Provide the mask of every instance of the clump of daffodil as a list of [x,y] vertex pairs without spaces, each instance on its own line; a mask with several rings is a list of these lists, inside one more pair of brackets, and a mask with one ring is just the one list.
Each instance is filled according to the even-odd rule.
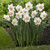
[[[37,8],[35,10],[33,10],[34,9],[34,5],[31,2],[29,2],[25,4],[25,7],[22,7],[22,5],[13,6],[13,4],[8,5],[8,10],[9,10],[8,15],[4,15],[4,18],[6,22],[8,22],[9,25],[12,25],[10,26],[11,29],[12,30],[13,36],[14,37],[16,42],[18,41],[19,45],[24,45],[24,42],[26,42],[26,45],[30,45],[32,43],[33,44],[35,43],[37,44],[36,41],[38,41],[39,40],[40,41],[41,33],[42,33],[42,28],[44,27],[42,26],[44,21],[45,22],[44,19],[47,18],[47,13],[45,11],[43,11],[44,10],[44,3],[41,4],[40,3],[35,6]],[[38,40],[36,40],[36,37]],[[11,27],[11,26],[13,26]],[[40,36],[39,35],[40,34]],[[35,38],[35,39],[34,39]]]

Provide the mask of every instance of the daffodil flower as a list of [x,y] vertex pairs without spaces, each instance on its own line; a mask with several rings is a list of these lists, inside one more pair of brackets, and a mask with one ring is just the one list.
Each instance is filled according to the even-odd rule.
[[47,13],[44,11],[40,13],[42,14],[40,16],[42,19],[43,20],[47,17]]
[[10,21],[10,19],[9,15],[4,15],[4,17],[6,21]]
[[27,9],[25,7],[22,11],[24,15],[29,14]]
[[12,16],[14,16],[14,12],[13,11],[9,11],[9,15]]
[[41,21],[42,20],[38,17],[37,16],[34,20],[35,25],[40,25]]
[[21,11],[22,10],[22,6],[18,5],[16,7],[17,11]]
[[41,5],[40,2],[37,6],[36,4],[37,10],[42,11],[44,8],[44,4],[42,3]]
[[15,11],[14,7],[15,8],[13,5],[14,4],[10,4],[9,6],[8,4],[8,10],[11,11]]
[[37,17],[37,11],[36,10],[32,11],[32,14],[31,15],[33,19],[36,15]]
[[12,24],[15,26],[19,25],[18,24],[18,22],[16,18],[15,17],[12,21]]
[[23,19],[26,23],[29,22],[30,22],[30,18],[32,18],[28,15],[25,15]]
[[22,18],[22,14],[20,13],[16,13],[16,16],[14,16],[18,19]]
[[26,4],[26,8],[29,10],[33,8],[33,5],[29,2],[27,3]]

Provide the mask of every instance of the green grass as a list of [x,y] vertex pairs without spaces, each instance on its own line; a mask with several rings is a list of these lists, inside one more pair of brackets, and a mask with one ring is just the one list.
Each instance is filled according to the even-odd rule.
[[31,46],[27,47],[23,47],[22,49],[22,47],[10,48],[2,49],[4,48],[0,49],[1,50],[50,50],[50,45],[43,45],[41,46],[33,46],[29,47]]
[[4,28],[0,27],[0,48],[5,48],[10,47],[8,48],[13,47],[14,47],[14,44],[11,38],[7,32],[6,32]]

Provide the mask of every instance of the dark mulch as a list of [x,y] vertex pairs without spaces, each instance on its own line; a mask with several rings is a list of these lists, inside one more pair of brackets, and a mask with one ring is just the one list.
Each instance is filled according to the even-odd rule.
[[42,41],[43,44],[49,45],[50,43],[50,28],[45,28],[47,29],[44,29]]

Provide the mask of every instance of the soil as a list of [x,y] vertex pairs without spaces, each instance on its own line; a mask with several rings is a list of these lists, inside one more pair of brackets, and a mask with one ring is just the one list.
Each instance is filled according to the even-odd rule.
[[50,28],[45,28],[47,29],[44,29],[42,41],[43,44],[49,45],[50,43]]
[[[49,28],[45,28],[43,32],[43,37],[42,38],[41,45],[45,45],[43,44],[48,45],[50,45],[50,26]],[[12,30],[8,27],[9,28],[5,28],[6,30],[12,38],[14,41],[11,31]]]

